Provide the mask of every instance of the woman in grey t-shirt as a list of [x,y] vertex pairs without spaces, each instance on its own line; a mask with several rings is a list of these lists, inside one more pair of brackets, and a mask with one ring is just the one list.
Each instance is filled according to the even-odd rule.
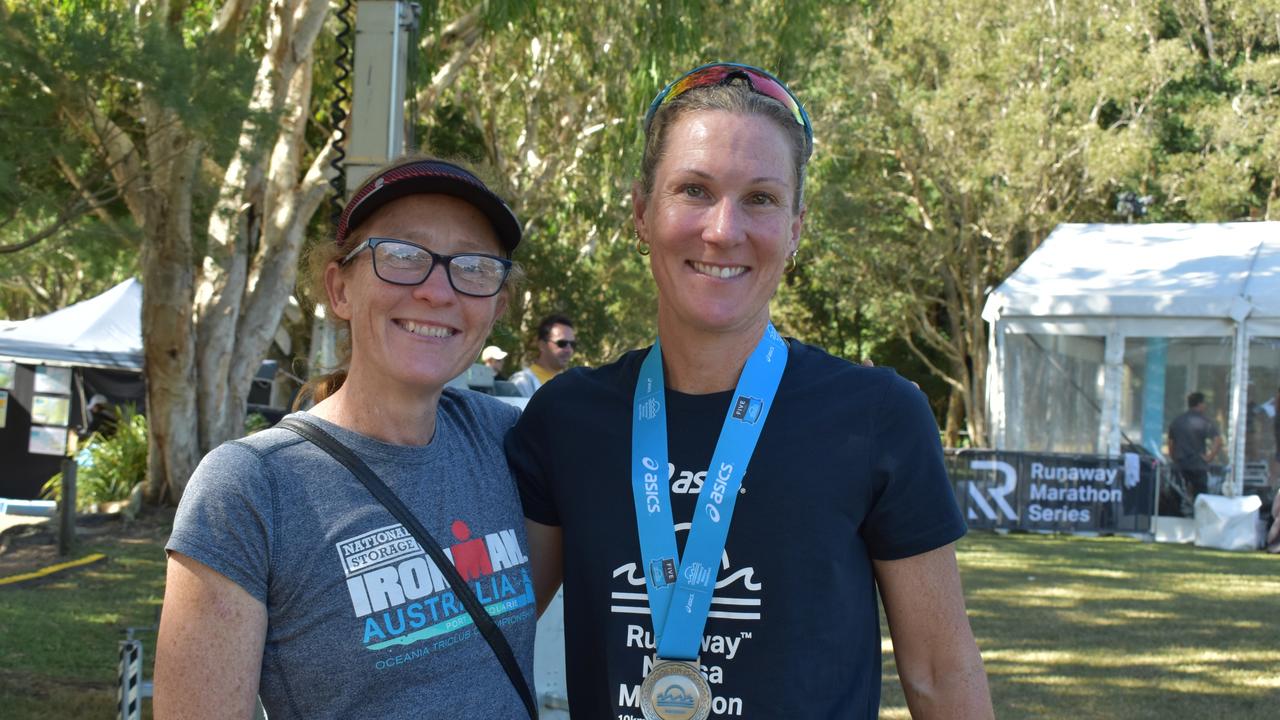
[[[168,574],[155,671],[156,717],[250,717],[259,695],[271,719],[334,717],[517,717],[525,713],[519,695],[437,567],[395,518],[341,465],[288,429],[271,429],[217,448],[201,463],[184,493],[170,541]],[[535,608],[522,512],[502,452],[502,436],[518,416],[515,409],[476,393],[444,388],[474,361],[507,301],[510,255],[520,240],[520,225],[510,209],[473,174],[451,163],[419,158],[400,162],[375,175],[354,196],[339,220],[335,243],[318,251],[313,274],[332,315],[349,329],[350,351],[347,368],[309,387],[316,404],[304,417],[352,449],[398,495],[437,541],[508,638],[527,683],[531,672]]]

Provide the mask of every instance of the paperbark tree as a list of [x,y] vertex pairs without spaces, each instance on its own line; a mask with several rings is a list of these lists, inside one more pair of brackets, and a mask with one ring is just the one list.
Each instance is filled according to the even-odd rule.
[[[325,0],[274,0],[264,7],[247,0],[228,0],[215,8],[156,0],[131,4],[12,10],[0,3],[0,24],[21,12],[30,14],[16,19],[33,28],[79,25],[99,32],[102,47],[117,46],[124,78],[116,84],[103,77],[81,83],[63,57],[25,67],[57,102],[59,112],[96,154],[140,232],[144,341],[150,445],[147,497],[153,502],[176,501],[202,453],[241,431],[249,384],[275,333],[292,289],[306,224],[324,197],[328,145],[317,152],[304,139],[311,98],[313,47],[329,10]],[[5,39],[37,50],[29,38],[11,32]],[[203,198],[212,187],[218,195],[211,208]],[[257,72],[238,76],[233,66],[251,67]],[[228,130],[227,117],[240,127]],[[132,46],[119,38],[123,29]]]

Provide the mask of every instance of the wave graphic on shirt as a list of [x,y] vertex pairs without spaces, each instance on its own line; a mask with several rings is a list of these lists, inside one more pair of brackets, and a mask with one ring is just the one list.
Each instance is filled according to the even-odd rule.
[[[759,620],[761,616],[760,609],[762,603],[760,597],[723,595],[719,592],[741,583],[741,588],[738,592],[760,593],[762,584],[754,580],[754,568],[746,567],[734,571],[716,582],[708,617],[738,620]],[[634,561],[620,566],[613,571],[613,579],[624,577],[627,585],[633,588],[640,588],[640,592],[628,591],[611,591],[611,611],[615,613],[649,615],[648,596],[645,590],[646,577]],[[722,573],[731,568],[727,551],[722,556]]]

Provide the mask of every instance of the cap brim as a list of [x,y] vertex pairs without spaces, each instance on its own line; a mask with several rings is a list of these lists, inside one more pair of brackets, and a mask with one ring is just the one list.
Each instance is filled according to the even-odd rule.
[[422,161],[390,170],[382,174],[383,185],[371,187],[363,197],[353,198],[353,205],[340,223],[338,228],[339,242],[344,243],[349,234],[381,207],[394,200],[414,194],[444,194],[459,198],[474,206],[489,220],[502,247],[510,255],[521,241],[521,229],[517,218],[508,206],[495,194],[460,168],[444,162]]

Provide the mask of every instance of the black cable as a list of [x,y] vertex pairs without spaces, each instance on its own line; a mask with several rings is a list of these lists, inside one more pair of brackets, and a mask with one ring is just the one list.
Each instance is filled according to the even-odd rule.
[[405,145],[411,153],[416,150],[415,135],[419,117],[416,99],[416,94],[419,78],[419,51],[418,46],[420,35],[422,8],[418,3],[408,3],[410,15],[407,21],[408,41],[406,74],[407,78],[406,94],[409,106],[405,135]]
[[331,119],[336,137],[333,144],[335,155],[328,165],[336,172],[329,182],[333,191],[329,199],[331,210],[331,221],[336,227],[345,204],[345,141],[347,136],[345,125],[348,115],[347,109],[352,99],[347,89],[347,85],[352,73],[353,50],[351,46],[352,26],[350,15],[353,8],[353,0],[344,0],[335,17],[342,28],[336,37],[339,51],[335,64],[338,70],[338,74],[334,81],[336,96],[331,105]]

